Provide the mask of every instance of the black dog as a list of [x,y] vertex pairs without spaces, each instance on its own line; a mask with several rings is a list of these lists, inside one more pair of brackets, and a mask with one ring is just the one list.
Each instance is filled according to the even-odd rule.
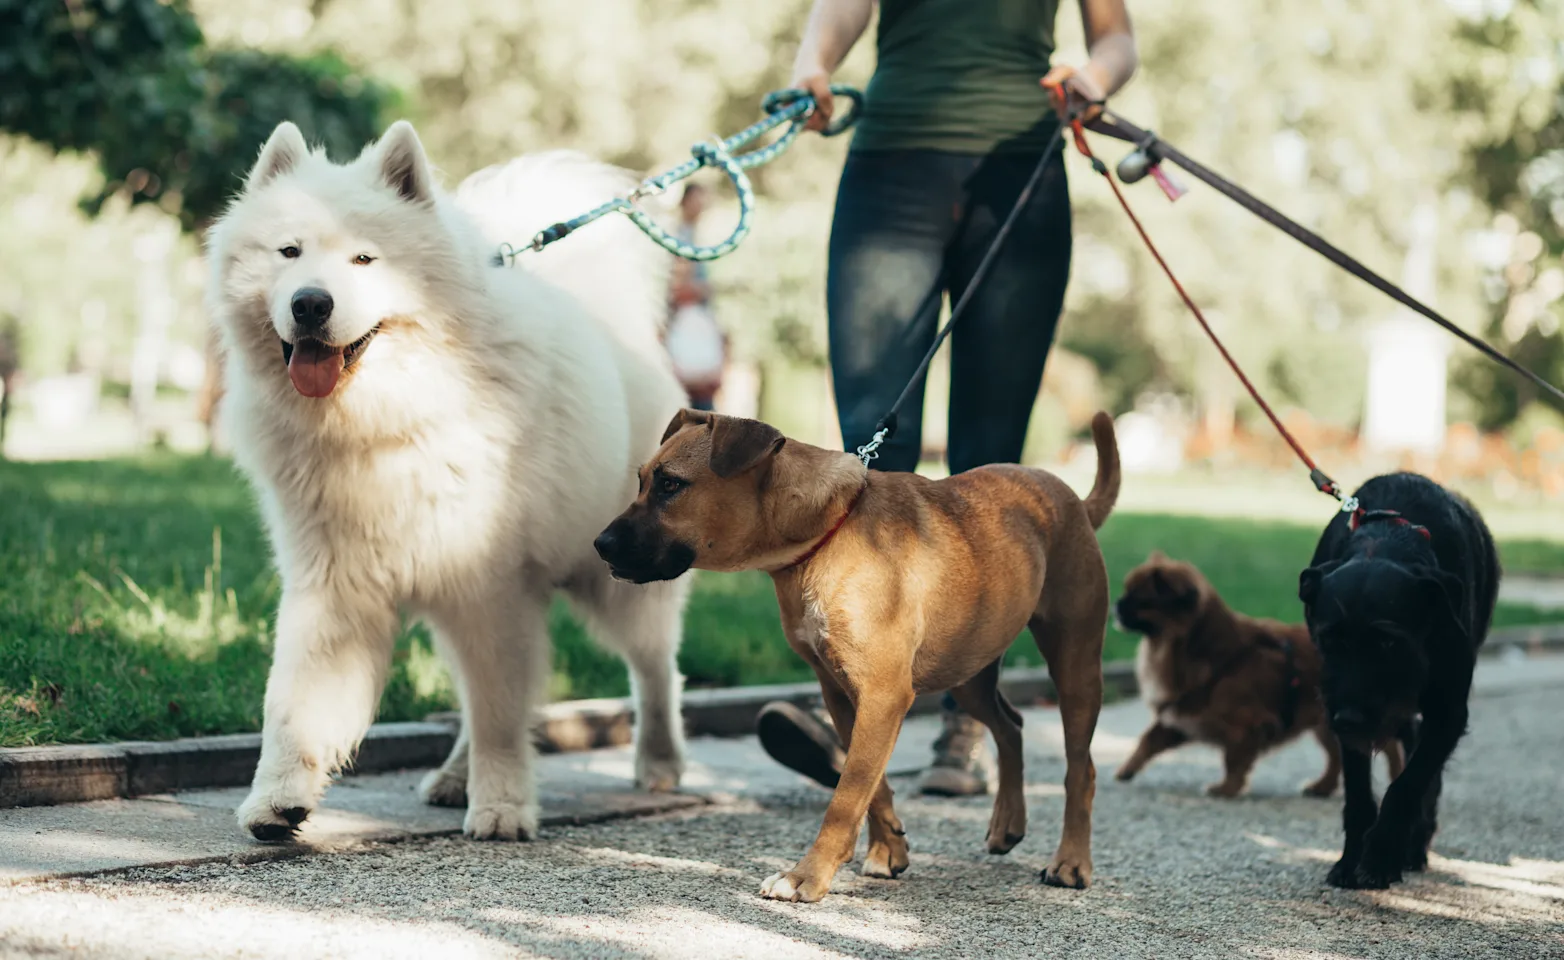
[[[1403,869],[1423,870],[1436,825],[1443,768],[1467,726],[1469,692],[1477,653],[1489,629],[1501,573],[1492,537],[1478,513],[1467,501],[1419,474],[1399,473],[1370,479],[1356,492],[1357,511],[1338,514],[1326,527],[1311,564],[1300,576],[1300,594],[1310,632],[1323,656],[1322,694],[1332,727],[1344,747],[1344,851],[1326,879],[1332,886],[1381,889],[1401,879]],[[1371,744],[1392,735],[1402,739],[1408,757],[1405,769],[1387,788],[1382,805],[1376,805],[1371,780]]]

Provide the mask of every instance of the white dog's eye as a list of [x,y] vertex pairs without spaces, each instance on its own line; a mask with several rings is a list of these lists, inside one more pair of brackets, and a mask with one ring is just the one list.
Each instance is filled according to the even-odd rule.
[[279,249],[280,254],[288,259],[295,259],[301,256],[302,250],[296,245],[291,244]]
[[355,265],[359,265],[361,266],[371,264],[376,258],[369,255],[361,253],[353,258],[351,262]]

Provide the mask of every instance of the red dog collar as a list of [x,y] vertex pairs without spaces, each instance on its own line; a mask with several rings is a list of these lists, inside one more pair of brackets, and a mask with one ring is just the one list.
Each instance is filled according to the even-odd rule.
[[854,497],[843,514],[836,522],[816,543],[800,556],[786,565],[771,571],[773,574],[780,573],[799,567],[818,553],[836,534],[844,525],[852,513],[868,486],[867,476],[863,485]]
[[1427,528],[1413,523],[1398,512],[1393,510],[1378,510],[1370,511],[1358,506],[1350,515],[1349,528],[1355,531],[1367,522],[1383,521],[1409,527],[1420,534],[1426,539],[1431,541],[1431,533]]

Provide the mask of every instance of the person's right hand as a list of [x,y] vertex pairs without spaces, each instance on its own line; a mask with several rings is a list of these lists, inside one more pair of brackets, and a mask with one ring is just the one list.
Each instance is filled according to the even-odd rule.
[[791,88],[804,90],[815,99],[815,109],[806,123],[806,129],[818,132],[824,131],[833,117],[834,99],[830,87],[830,75],[821,69],[797,76],[790,84]]

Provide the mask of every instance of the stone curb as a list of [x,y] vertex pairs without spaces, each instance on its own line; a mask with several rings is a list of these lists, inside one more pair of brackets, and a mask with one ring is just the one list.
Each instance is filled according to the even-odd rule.
[[[131,797],[210,787],[244,786],[251,780],[259,755],[260,734],[239,734],[168,741],[33,747],[0,749],[0,809]],[[818,685],[807,683],[686,691],[682,708],[689,736],[736,737],[752,734],[759,709],[769,702],[784,701],[806,707],[818,701]],[[573,752],[631,743],[634,717],[628,697],[554,703],[542,709],[536,737],[542,752]],[[363,773],[432,766],[442,762],[454,744],[459,715],[441,712],[419,722],[373,724],[359,750],[352,771]],[[1513,648],[1533,652],[1564,649],[1564,624],[1501,629],[1492,632],[1483,652],[1492,656]],[[1055,690],[1045,668],[1020,668],[1007,671],[1000,681],[1008,699],[1020,706],[1054,702]],[[1131,662],[1104,664],[1105,697],[1110,700],[1136,695],[1137,685]],[[940,696],[924,695],[915,700],[911,714],[937,712]]]

